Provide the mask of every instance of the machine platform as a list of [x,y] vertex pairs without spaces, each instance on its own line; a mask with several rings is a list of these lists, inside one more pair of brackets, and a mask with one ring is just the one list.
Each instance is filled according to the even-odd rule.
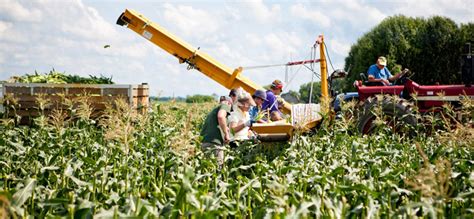
[[257,123],[253,124],[252,129],[254,132],[258,134],[258,138],[262,141],[284,141],[288,140],[292,138],[295,130],[300,129],[304,129],[309,130],[315,127],[322,119],[320,112],[320,104],[294,104],[292,106],[290,119],[291,123],[284,120],[274,122],[266,123]]

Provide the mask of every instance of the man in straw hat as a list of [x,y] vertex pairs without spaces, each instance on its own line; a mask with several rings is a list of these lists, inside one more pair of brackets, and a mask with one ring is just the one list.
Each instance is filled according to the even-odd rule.
[[370,66],[367,73],[368,73],[368,81],[371,82],[379,82],[387,86],[391,85],[390,81],[393,81],[392,82],[396,80],[400,77],[400,74],[393,76],[390,71],[386,68],[387,63],[387,59],[385,57],[381,56],[377,59],[377,63]]

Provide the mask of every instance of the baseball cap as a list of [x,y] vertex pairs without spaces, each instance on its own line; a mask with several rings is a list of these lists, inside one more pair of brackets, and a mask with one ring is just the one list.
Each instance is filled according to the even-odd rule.
[[254,98],[258,97],[266,101],[267,101],[266,96],[267,98],[266,92],[262,90],[256,90],[253,95],[252,97]]
[[378,64],[384,66],[388,65],[387,64],[387,60],[384,56],[380,56],[377,61]]
[[278,80],[274,80],[271,85],[271,87],[275,89],[279,89],[282,90],[283,88],[283,84],[280,80],[276,79]]

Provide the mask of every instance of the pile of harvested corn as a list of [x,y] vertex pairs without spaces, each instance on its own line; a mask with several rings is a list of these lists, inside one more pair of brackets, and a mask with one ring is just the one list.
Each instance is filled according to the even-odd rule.
[[35,73],[30,75],[31,74],[26,74],[22,76],[14,76],[10,78],[7,82],[12,83],[43,83],[64,84],[114,84],[111,77],[109,78],[101,75],[100,77],[89,75],[89,77],[83,77],[76,75],[71,75],[64,72],[59,72],[53,69],[48,73],[40,74],[35,71]]

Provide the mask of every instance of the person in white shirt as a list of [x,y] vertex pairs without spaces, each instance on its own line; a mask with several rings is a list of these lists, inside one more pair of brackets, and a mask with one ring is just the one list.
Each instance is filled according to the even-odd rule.
[[244,140],[248,140],[250,134],[249,129],[252,125],[252,121],[249,114],[249,110],[251,106],[255,106],[255,103],[250,94],[244,91],[237,96],[237,100],[235,104],[234,111],[230,115],[228,119],[231,135],[231,140],[235,140],[239,141]]

